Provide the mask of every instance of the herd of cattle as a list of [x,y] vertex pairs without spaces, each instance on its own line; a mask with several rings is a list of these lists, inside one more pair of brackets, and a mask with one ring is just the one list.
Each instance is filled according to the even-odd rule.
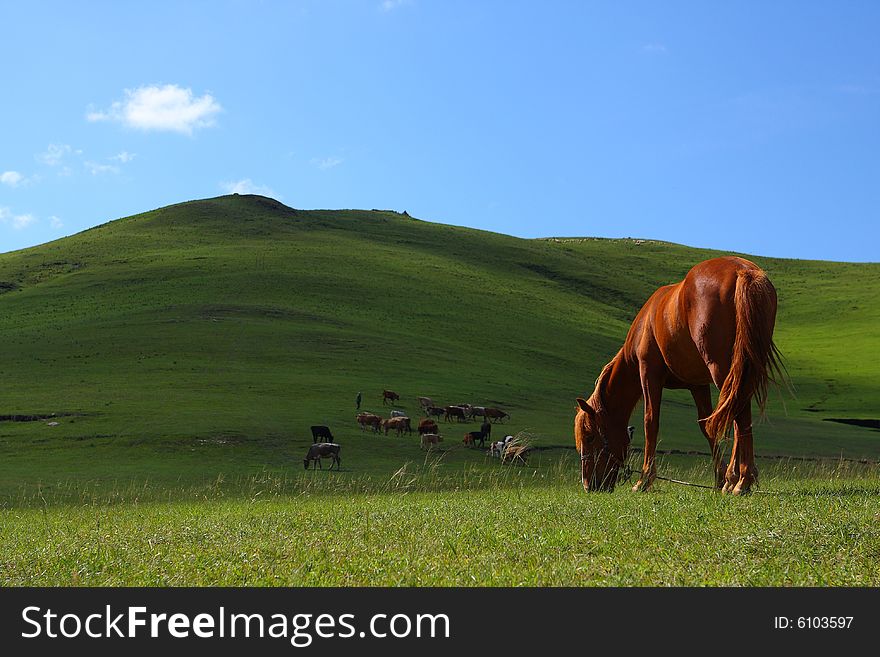
[[[446,422],[468,422],[482,417],[481,429],[466,432],[462,442],[467,447],[485,447],[486,440],[491,438],[492,424],[511,416],[499,408],[470,405],[465,403],[443,406],[436,405],[430,397],[417,397],[419,405],[425,417],[421,418],[417,428],[422,449],[431,449],[443,441],[436,419],[443,417]],[[332,460],[330,468],[335,464],[340,467],[339,447],[328,426],[316,425],[311,427],[313,441],[304,460],[306,470],[310,464],[322,469],[321,460],[326,457]],[[395,431],[398,437],[404,434],[412,435],[412,422],[404,411],[393,409],[388,418],[366,411],[357,414],[356,420],[363,432],[369,427],[374,433]],[[513,436],[507,436],[503,439],[490,444],[489,454],[505,460],[509,450],[511,457],[523,461],[525,454],[512,448]],[[399,401],[400,397],[395,391],[383,390],[382,405]]]

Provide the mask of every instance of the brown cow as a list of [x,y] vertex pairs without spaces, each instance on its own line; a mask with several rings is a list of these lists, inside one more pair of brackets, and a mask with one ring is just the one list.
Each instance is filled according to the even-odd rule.
[[438,429],[437,423],[431,419],[425,418],[420,420],[418,428],[418,433],[421,435],[428,433],[437,433]]
[[445,419],[448,423],[452,417],[456,418],[460,422],[466,421],[465,409],[460,406],[448,406],[444,408],[445,412]]
[[399,394],[393,391],[389,390],[383,390],[383,405],[387,404],[390,399],[392,403],[400,399]]
[[378,432],[380,429],[382,418],[377,415],[369,413],[359,413],[356,418],[361,427],[362,432],[368,426],[370,426],[374,432]]
[[388,434],[389,430],[396,429],[398,437],[405,432],[411,435],[412,431],[410,418],[406,417],[397,417],[381,421],[386,435]]
[[421,448],[430,450],[433,446],[437,446],[443,437],[435,433],[426,433],[421,436]]
[[335,443],[316,443],[310,446],[304,461],[304,466],[307,471],[310,462],[315,464],[318,468],[323,469],[321,463],[321,458],[331,458],[332,460],[330,467],[331,471],[334,463],[337,465],[337,471],[341,466],[341,462],[339,457],[340,445]]
[[485,413],[484,417],[492,420],[493,422],[497,420],[502,420],[502,422],[504,418],[510,418],[509,414],[497,408],[485,408]]

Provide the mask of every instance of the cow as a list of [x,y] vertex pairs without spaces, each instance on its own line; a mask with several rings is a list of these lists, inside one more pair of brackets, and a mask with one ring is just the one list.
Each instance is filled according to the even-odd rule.
[[482,433],[484,433],[488,437],[492,436],[491,435],[492,426],[490,422],[484,420],[484,421],[481,425],[480,429]]
[[313,438],[313,443],[317,443],[321,439],[326,442],[331,443],[335,440],[327,426],[319,425],[315,425],[310,427]]
[[504,418],[510,418],[509,414],[497,408],[486,408],[484,417],[492,420],[493,422],[497,420],[502,420],[502,422]]
[[465,434],[463,442],[466,445],[471,445],[475,446],[478,441],[481,447],[484,447],[487,435],[481,431],[473,431]]
[[502,457],[505,449],[514,438],[512,435],[508,435],[502,440],[500,440],[490,443],[489,455],[495,457]]
[[427,409],[434,406],[434,403],[432,399],[428,397],[417,397],[417,400],[421,409]]
[[472,406],[470,413],[470,417],[473,418],[477,416],[481,416],[485,419],[486,408],[481,406]]
[[428,433],[437,433],[438,429],[437,423],[431,419],[425,418],[420,420],[418,428],[418,433],[421,435]]
[[445,407],[440,407],[432,406],[425,409],[428,417],[434,416],[439,417],[444,415],[446,411]]
[[443,437],[435,433],[426,433],[421,436],[421,448],[430,450],[433,446],[437,446]]
[[410,418],[404,417],[400,417],[396,418],[392,418],[381,421],[386,435],[388,435],[389,430],[396,429],[398,437],[405,432],[412,434]]
[[406,412],[399,410],[395,410],[397,409],[391,411],[390,415],[392,418],[397,417],[407,417],[407,416]]
[[362,432],[368,425],[372,428],[374,432],[378,432],[380,429],[382,418],[377,415],[369,413],[359,413],[356,418],[361,427]]
[[400,399],[399,394],[393,391],[383,389],[383,397],[382,401],[384,406],[390,400],[392,403]]
[[473,407],[473,406],[469,404],[465,403],[462,403],[453,405],[460,408],[464,411],[464,415],[465,419],[470,419]]
[[323,469],[321,463],[321,459],[326,458],[331,458],[332,460],[330,467],[331,471],[334,463],[337,465],[337,471],[341,466],[339,454],[341,447],[339,444],[322,442],[323,443],[316,443],[309,447],[306,457],[304,459],[304,468],[308,470],[310,462],[316,463],[317,468]]
[[465,409],[460,406],[448,406],[444,408],[445,412],[445,419],[448,423],[452,417],[456,418],[459,422],[466,421]]

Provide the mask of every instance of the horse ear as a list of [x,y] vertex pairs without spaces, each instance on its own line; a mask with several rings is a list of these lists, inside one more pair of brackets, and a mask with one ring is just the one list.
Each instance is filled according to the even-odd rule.
[[591,416],[595,415],[595,411],[588,403],[585,399],[581,398],[577,398],[576,402],[580,409],[587,413]]

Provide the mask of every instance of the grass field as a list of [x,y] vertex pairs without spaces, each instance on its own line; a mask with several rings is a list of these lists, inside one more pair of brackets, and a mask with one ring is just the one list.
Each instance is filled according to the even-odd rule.
[[[654,494],[585,495],[579,488],[570,432],[575,397],[589,392],[602,365],[617,351],[639,306],[658,285],[679,280],[693,264],[716,253],[661,242],[580,238],[525,240],[377,211],[295,211],[264,197],[230,196],[172,206],[114,222],[39,247],[0,255],[1,415],[57,415],[30,422],[0,421],[0,580],[8,584],[520,584],[877,584],[878,468],[837,459],[880,460],[880,432],[827,421],[832,418],[876,419],[879,399],[880,265],[780,260],[748,256],[767,270],[781,297],[776,338],[797,394],[776,393],[756,439],[762,490],[787,492],[735,500],[662,482]],[[362,390],[365,408],[386,413],[379,400],[383,387],[401,392],[401,408],[415,413],[415,397],[501,406],[512,419],[495,431],[528,431],[542,451],[525,467],[503,467],[480,452],[459,447],[462,427],[441,426],[446,439],[442,458],[424,456],[415,439],[361,433],[354,422],[354,395]],[[670,391],[664,397],[660,449],[706,450],[689,397]],[[310,424],[328,424],[343,447],[341,473],[302,472]],[[709,482],[708,457],[669,457],[662,473]],[[779,455],[822,458],[821,462],[760,458]]]

